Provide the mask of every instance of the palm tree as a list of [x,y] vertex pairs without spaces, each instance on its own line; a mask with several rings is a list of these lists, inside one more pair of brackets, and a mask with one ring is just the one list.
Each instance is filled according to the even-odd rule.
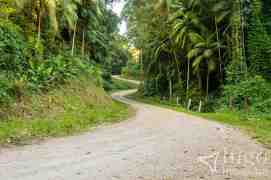
[[[228,2],[230,1],[222,1],[224,0],[218,2],[212,3],[212,7],[210,8],[212,13],[214,17],[215,28],[216,34],[216,39],[218,43],[220,40],[220,31],[219,24],[227,18],[228,18],[231,12],[231,3]],[[220,76],[222,83],[223,81],[223,69],[222,64],[223,66],[222,57],[222,52],[220,46],[218,50],[219,60],[219,64]]]
[[61,0],[61,6],[60,4],[61,9],[64,19],[68,26],[69,30],[73,32],[72,41],[72,45],[71,54],[73,57],[74,53],[75,45],[76,36],[78,21],[78,17],[77,12],[78,6],[81,2],[81,0]]
[[192,39],[193,45],[194,43],[193,48],[189,51],[187,55],[188,59],[192,60],[193,58],[193,64],[194,72],[200,71],[199,70],[201,65],[204,63],[207,65],[206,82],[206,97],[208,100],[209,92],[209,81],[210,73],[214,71],[216,68],[216,60],[217,62],[216,53],[217,51],[220,47],[219,43],[214,40],[214,34],[209,35],[205,38],[197,33],[193,33],[193,37]]
[[[174,21],[174,25],[173,30],[171,35],[174,40],[175,38],[175,43],[183,49],[185,49],[185,48],[189,49],[190,47],[187,46],[190,38],[190,34],[194,32],[196,28],[201,27],[199,20],[196,14],[193,14],[195,13],[191,11],[183,12],[185,11],[180,11],[171,17],[170,21]],[[188,96],[189,87],[190,79],[190,59],[187,59],[187,98]]]

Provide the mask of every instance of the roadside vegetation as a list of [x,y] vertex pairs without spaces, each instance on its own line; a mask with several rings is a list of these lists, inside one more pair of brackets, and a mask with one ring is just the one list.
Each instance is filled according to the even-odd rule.
[[36,138],[67,135],[82,131],[97,125],[121,120],[128,116],[130,110],[126,105],[113,101],[110,96],[105,93],[104,89],[109,90],[105,85],[110,86],[111,73],[120,73],[122,66],[126,64],[130,56],[128,49],[128,42],[126,38],[118,34],[118,25],[121,19],[109,8],[114,1],[56,0],[0,0],[0,121],[0,143],[21,143]]
[[37,94],[30,97],[26,97],[20,102],[13,104],[5,109],[5,115],[9,116],[0,122],[0,144],[23,144],[34,139],[43,139],[49,137],[56,137],[70,135],[77,133],[83,132],[99,125],[117,122],[127,119],[129,115],[131,115],[132,111],[128,106],[118,102],[113,101],[110,96],[106,94],[102,87],[98,87],[96,84],[85,77],[83,77],[71,81],[65,85],[49,92],[44,94]]
[[255,134],[262,141],[270,144],[271,98],[271,45],[270,12],[270,3],[265,0],[242,1],[238,0],[175,0],[171,1],[165,0],[151,0],[138,3],[136,0],[127,0],[123,15],[128,20],[128,37],[134,47],[140,51],[139,61],[143,63],[144,77],[144,83],[139,89],[138,98],[152,102],[176,106],[178,100],[179,111],[185,109],[192,113],[200,111],[204,114],[195,114],[248,129]]
[[124,78],[126,78],[136,80],[140,80],[142,77],[142,66],[138,63],[132,62],[134,61],[129,61],[127,64],[127,66],[123,67],[121,72],[121,76]]

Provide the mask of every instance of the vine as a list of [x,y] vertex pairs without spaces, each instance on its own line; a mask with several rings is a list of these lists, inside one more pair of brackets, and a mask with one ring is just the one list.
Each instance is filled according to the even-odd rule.
[[261,75],[265,78],[270,78],[271,76],[271,37],[269,33],[268,32],[268,26],[265,22],[266,17],[269,17],[264,15],[264,9],[265,1],[263,0],[253,0],[251,4],[251,7],[252,11],[250,14],[248,21],[247,40],[247,47],[246,45],[248,60],[249,68],[249,72],[253,74]]

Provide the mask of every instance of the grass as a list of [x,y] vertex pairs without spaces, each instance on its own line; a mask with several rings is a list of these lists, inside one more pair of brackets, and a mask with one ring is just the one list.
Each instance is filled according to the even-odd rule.
[[260,116],[262,117],[253,118],[241,112],[232,112],[228,111],[220,112],[215,112],[205,113],[193,112],[189,111],[182,107],[178,106],[175,104],[171,104],[165,101],[161,101],[160,99],[151,97],[143,97],[136,94],[130,96],[128,97],[138,101],[158,106],[167,108],[197,116],[207,119],[215,121],[235,127],[236,127],[248,134],[254,139],[255,139],[266,146],[266,147],[271,148],[271,116],[267,117]]
[[131,114],[132,110],[126,105],[112,100],[110,96],[105,93],[103,89],[94,85],[91,81],[84,79],[85,80],[80,79],[72,82],[62,87],[43,95],[36,95],[31,97],[27,97],[21,102],[17,102],[12,105],[6,114],[9,114],[8,118],[0,120],[0,144],[24,144],[34,139],[41,139],[49,137],[57,137],[70,135],[92,129],[92,128],[102,124],[114,123],[127,118]]

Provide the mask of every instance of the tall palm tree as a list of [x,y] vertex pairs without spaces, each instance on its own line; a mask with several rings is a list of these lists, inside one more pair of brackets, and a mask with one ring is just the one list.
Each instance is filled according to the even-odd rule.
[[[220,33],[221,31],[219,26],[221,22],[222,22],[230,16],[231,12],[231,1],[219,0],[218,2],[212,3],[211,12],[214,18],[215,28],[216,34],[216,38],[217,42],[220,42]],[[220,46],[218,50],[219,60],[219,64],[220,76],[222,83],[223,81],[223,70],[222,53]]]
[[193,37],[193,48],[189,51],[187,55],[188,59],[192,60],[193,58],[193,67],[195,72],[199,71],[201,65],[205,64],[207,65],[206,82],[206,97],[208,100],[209,92],[209,85],[210,73],[214,71],[216,69],[217,65],[217,60],[216,53],[220,47],[219,43],[214,40],[214,34],[212,34],[206,37],[204,37],[194,32]]
[[62,5],[62,9],[64,18],[68,25],[68,27],[72,32],[73,30],[72,46],[71,53],[72,57],[74,54],[75,44],[76,36],[78,21],[77,8],[78,10],[78,4],[80,4],[81,0],[62,0],[61,5]]
[[[201,25],[199,20],[196,14],[192,11],[191,10],[185,11],[185,10],[181,3],[179,7],[181,10],[176,12],[172,17],[171,16],[169,22],[173,22],[173,30],[171,34],[172,38],[175,39],[175,43],[180,47],[183,49],[185,49],[188,43],[190,38],[190,34],[194,32],[196,28],[202,28],[203,26]],[[189,87],[190,81],[190,59],[187,59],[187,89],[186,87],[187,93],[187,98],[188,96]],[[189,49],[189,47],[186,48]]]

